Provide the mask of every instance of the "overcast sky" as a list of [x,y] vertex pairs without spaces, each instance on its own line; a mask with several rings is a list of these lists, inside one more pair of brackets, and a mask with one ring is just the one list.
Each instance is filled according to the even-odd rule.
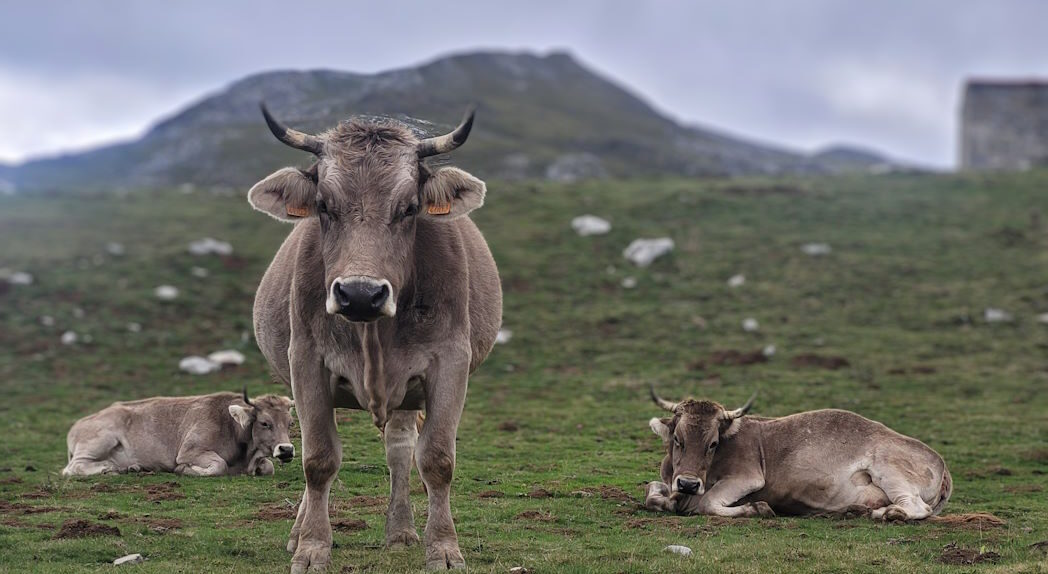
[[534,0],[526,1],[384,2],[148,1],[34,2],[2,2],[0,23],[0,161],[14,161],[38,154],[79,148],[139,134],[156,119],[249,73],[279,68],[329,68],[367,73],[416,64],[446,53],[477,49],[569,50],[589,66],[613,78],[678,120],[807,150],[837,142],[859,143],[898,157],[939,166],[954,164],[956,120],[963,80],[968,76],[1048,77],[1048,2],[1011,0],[784,0],[713,2]]

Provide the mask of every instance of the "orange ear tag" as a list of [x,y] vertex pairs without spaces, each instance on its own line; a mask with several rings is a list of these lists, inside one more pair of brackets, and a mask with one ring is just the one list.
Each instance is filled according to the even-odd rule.
[[309,214],[309,209],[304,207],[293,207],[289,205],[285,207],[288,215],[294,217],[307,217]]
[[452,209],[450,202],[449,204],[431,205],[427,207],[427,213],[431,215],[446,215],[450,213]]

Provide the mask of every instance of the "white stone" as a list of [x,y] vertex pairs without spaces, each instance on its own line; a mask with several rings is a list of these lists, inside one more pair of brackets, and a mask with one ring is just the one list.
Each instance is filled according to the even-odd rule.
[[1037,321],[1040,323],[1044,324],[1048,324],[1048,312],[1040,314],[1037,317]]
[[775,344],[769,344],[762,349],[762,355],[769,358],[775,355],[777,350]]
[[154,293],[157,298],[163,300],[168,301],[176,299],[179,294],[178,288],[170,285],[162,285],[155,288]]
[[738,274],[733,276],[729,279],[727,283],[729,287],[736,288],[741,286],[745,284],[746,280],[745,276],[741,274]]
[[636,287],[638,282],[636,278],[632,276],[627,276],[622,279],[620,284],[623,288],[628,289],[632,289]]
[[18,271],[11,274],[8,279],[8,283],[15,285],[30,285],[34,282],[34,278],[30,273]]
[[193,266],[191,270],[192,275],[198,278],[205,278],[209,276],[209,270],[205,268],[197,266]]
[[221,365],[204,357],[196,356],[191,356],[182,359],[179,363],[179,369],[194,375],[201,375],[210,373],[220,369]]
[[61,336],[61,343],[65,345],[72,345],[76,343],[78,339],[77,333],[73,331],[65,331]]
[[686,546],[678,545],[668,545],[663,550],[680,555],[684,557],[689,557],[693,554],[692,549]]
[[110,255],[117,256],[121,256],[125,254],[125,248],[123,244],[116,242],[109,242],[106,246],[106,250]]
[[984,318],[987,323],[1010,322],[1013,318],[1011,314],[999,308],[986,308],[984,311]]
[[142,328],[141,324],[134,322],[129,322],[126,326],[128,331],[134,333],[141,332]]
[[40,317],[40,322],[43,326],[50,327],[55,326],[55,319],[51,316],[45,315]]
[[513,332],[511,330],[504,328],[500,328],[497,334],[496,339],[496,344],[505,344],[509,342],[513,336]]
[[220,350],[212,353],[208,355],[207,359],[220,365],[240,365],[244,363],[245,357],[242,353],[236,350]]
[[509,569],[509,574],[529,574],[529,570],[526,568],[521,566],[517,566]]
[[112,563],[117,566],[131,564],[138,564],[144,562],[145,560],[142,554],[136,553],[118,558]]
[[572,227],[579,236],[600,235],[608,233],[611,229],[611,224],[606,220],[597,216],[587,214],[576,217],[571,222]]
[[84,318],[85,314],[85,312],[83,308],[78,307],[74,307],[73,312],[73,316],[78,319]]
[[743,320],[742,325],[743,330],[747,332],[755,332],[759,330],[759,325],[758,321],[754,318],[750,317]]
[[830,254],[832,251],[831,245],[824,243],[808,243],[801,246],[802,252],[810,256],[821,256]]
[[656,259],[661,256],[672,251],[675,247],[674,242],[671,238],[665,237],[649,239],[642,238],[636,239],[623,251],[623,256],[639,267],[647,267]]
[[187,250],[192,254],[197,255],[207,255],[211,254],[222,255],[230,255],[234,252],[230,243],[214,239],[206,236],[205,238],[191,242]]

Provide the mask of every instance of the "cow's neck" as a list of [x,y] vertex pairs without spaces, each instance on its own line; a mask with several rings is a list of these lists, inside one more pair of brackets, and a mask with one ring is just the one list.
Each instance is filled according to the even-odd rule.
[[359,325],[357,333],[362,344],[363,367],[363,386],[367,396],[367,402],[366,406],[372,417],[373,423],[383,432],[388,417],[387,408],[387,397],[383,347],[377,321]]

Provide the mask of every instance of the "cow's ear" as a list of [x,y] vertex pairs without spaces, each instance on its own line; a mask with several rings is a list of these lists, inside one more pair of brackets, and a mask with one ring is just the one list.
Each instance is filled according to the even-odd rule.
[[426,172],[421,188],[421,215],[437,220],[452,220],[465,215],[483,205],[487,187],[483,181],[460,169],[452,167],[445,167],[431,172]]
[[254,409],[250,408],[246,408],[239,405],[233,404],[228,407],[230,415],[240,424],[242,428],[246,428],[252,424],[252,417]]
[[248,201],[254,208],[282,221],[293,222],[314,215],[317,189],[314,171],[303,171],[299,169],[288,167],[279,170],[256,184],[249,190]]
[[665,419],[653,418],[649,421],[649,425],[656,435],[660,437],[664,443],[668,443],[671,438],[671,430],[669,425],[670,419]]

